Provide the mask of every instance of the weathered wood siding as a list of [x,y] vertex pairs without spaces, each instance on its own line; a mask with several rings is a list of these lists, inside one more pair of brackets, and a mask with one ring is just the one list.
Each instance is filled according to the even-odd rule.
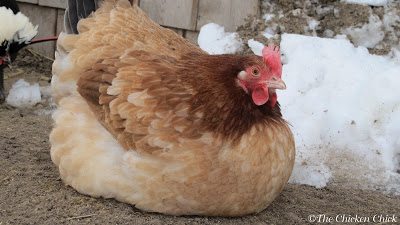
[[[19,5],[20,9],[24,14],[30,18],[31,22],[35,25],[39,25],[38,32],[38,37],[52,36],[56,34],[57,14],[58,9],[47,7],[42,7],[38,5],[35,5],[27,3],[20,3]],[[48,42],[46,43],[42,43],[33,45],[30,47],[39,53],[51,58],[54,58],[55,42]]]
[[238,26],[242,25],[247,17],[252,16],[259,14],[260,6],[259,0],[200,0],[198,12],[197,31],[204,25],[213,22],[222,25],[224,25],[227,31],[235,31]]
[[199,31],[202,26],[208,23],[213,22],[225,26],[226,30],[231,31],[235,31],[237,27],[243,24],[248,16],[255,16],[259,14],[260,6],[260,0],[178,0],[141,0],[140,7],[149,14],[152,19],[160,24],[165,26],[179,28],[192,31]]
[[[244,24],[246,18],[250,16],[255,16],[259,14],[260,4],[260,0],[167,0],[130,0],[137,4],[155,21],[161,25],[170,28],[179,34],[197,44],[198,32],[203,25],[212,22],[225,26],[227,31],[235,31],[238,26]],[[39,37],[59,34],[63,28],[63,14],[68,0],[17,0],[23,13],[30,17],[33,23],[39,25]],[[33,49],[46,56],[52,58],[54,57],[55,43],[45,43],[32,46]]]
[[162,0],[141,0],[140,6],[150,17],[161,25],[170,27],[179,28],[187,30],[196,30],[197,13],[199,0],[176,0],[172,1]]

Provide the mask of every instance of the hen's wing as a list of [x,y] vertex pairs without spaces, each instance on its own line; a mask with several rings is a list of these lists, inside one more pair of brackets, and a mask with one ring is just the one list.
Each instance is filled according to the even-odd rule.
[[200,138],[201,134],[196,128],[200,121],[200,117],[194,115],[189,115],[190,100],[194,94],[190,85],[178,79],[175,67],[176,59],[166,56],[155,56],[141,50],[127,50],[126,54],[119,59],[106,59],[94,65],[92,69],[82,74],[78,82],[78,91],[87,101],[100,122],[114,135],[121,145],[128,149],[133,149],[143,152],[151,152],[176,148],[181,138],[196,139]]
[[185,102],[193,95],[190,85],[185,85],[176,75],[178,64],[183,55],[195,52],[203,54],[200,49],[170,30],[161,27],[152,21],[136,6],[131,6],[127,0],[121,0],[116,5],[107,1],[90,17],[79,22],[78,27],[79,35],[73,35],[61,36],[58,44],[59,50],[69,53],[67,58],[73,65],[66,69],[62,60],[57,59],[53,67],[53,71],[56,76],[53,87],[57,101],[75,92],[69,93],[62,93],[65,89],[64,84],[77,83],[79,94],[85,98],[99,120],[118,140],[127,149],[133,149],[146,152],[170,148],[172,144],[179,144],[178,137],[196,137],[200,135],[193,125],[198,119],[187,115],[189,105]]
[[79,21],[78,28],[79,35],[61,35],[58,44],[58,52],[67,54],[73,63],[74,73],[67,71],[59,71],[69,73],[59,76],[77,81],[80,73],[84,71],[100,60],[112,57],[121,57],[127,49],[140,49],[156,55],[167,55],[173,58],[178,58],[191,52],[204,53],[200,48],[186,40],[172,31],[161,27],[150,19],[142,10],[135,5],[131,5],[128,0],[124,0],[114,1],[110,0],[103,2],[101,7],[91,16],[85,19]]

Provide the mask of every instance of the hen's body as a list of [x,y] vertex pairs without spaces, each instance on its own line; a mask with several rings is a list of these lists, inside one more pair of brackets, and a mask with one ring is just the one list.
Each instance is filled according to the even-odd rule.
[[53,92],[59,108],[54,115],[56,125],[50,137],[52,146],[51,153],[52,159],[59,167],[62,179],[81,193],[112,198],[135,205],[139,209],[177,215],[188,214],[236,216],[261,211],[281,192],[291,173],[294,161],[294,146],[292,134],[280,114],[278,106],[272,108],[268,105],[256,106],[248,99],[248,95],[239,89],[229,88],[233,83],[224,78],[227,72],[237,73],[237,68],[244,62],[258,59],[257,57],[219,56],[210,56],[171,31],[154,24],[137,6],[131,7],[127,1],[107,1],[91,18],[80,21],[78,35],[63,35],[58,42],[59,53],[53,66]]

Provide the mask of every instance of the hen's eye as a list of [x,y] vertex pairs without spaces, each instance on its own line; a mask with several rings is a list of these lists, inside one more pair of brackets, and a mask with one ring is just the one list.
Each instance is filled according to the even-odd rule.
[[253,68],[252,71],[252,75],[256,77],[258,77],[260,74],[259,70],[257,68]]

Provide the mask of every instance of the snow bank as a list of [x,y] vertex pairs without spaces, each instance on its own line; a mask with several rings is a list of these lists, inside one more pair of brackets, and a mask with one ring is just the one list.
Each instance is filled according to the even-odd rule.
[[393,49],[389,52],[388,57],[397,63],[400,64],[400,44],[398,48],[391,48]]
[[36,84],[31,85],[21,78],[20,80],[13,84],[8,96],[6,99],[7,104],[8,104],[14,107],[22,108],[27,107],[31,107],[35,105],[41,101],[41,94],[39,84],[35,83]]
[[363,46],[369,48],[373,48],[383,40],[385,36],[385,33],[382,28],[383,28],[383,24],[379,17],[376,15],[371,15],[369,18],[369,23],[365,24],[360,28],[356,27],[352,27],[344,29],[342,29],[342,33],[344,34],[348,34],[352,39],[357,46]]
[[400,65],[384,57],[369,54],[366,48],[362,47],[355,48],[348,40],[338,39],[328,39],[289,34],[282,35],[281,49],[287,59],[287,63],[283,69],[283,78],[288,86],[287,90],[278,93],[284,116],[292,126],[292,130],[295,136],[297,151],[296,165],[291,178],[291,182],[323,187],[329,182],[339,183],[354,187],[379,189],[400,194],[400,174],[396,171],[400,170]]
[[356,4],[366,5],[377,6],[383,6],[387,5],[388,1],[389,0],[341,0],[344,2]]
[[200,33],[198,39],[198,44],[202,49],[210,54],[232,54],[238,52],[242,47],[242,42],[239,37],[238,33],[233,33],[225,32],[224,27],[214,23],[210,23],[205,25],[201,28]]
[[248,45],[252,51],[255,55],[262,56],[262,51],[264,47],[264,44],[263,44],[259,42],[254,40],[255,39],[251,39],[249,40],[248,41]]
[[[308,29],[312,32],[312,36],[317,36],[316,30],[318,27],[320,23],[320,22],[314,19],[308,19]],[[307,33],[307,30],[304,32]]]

